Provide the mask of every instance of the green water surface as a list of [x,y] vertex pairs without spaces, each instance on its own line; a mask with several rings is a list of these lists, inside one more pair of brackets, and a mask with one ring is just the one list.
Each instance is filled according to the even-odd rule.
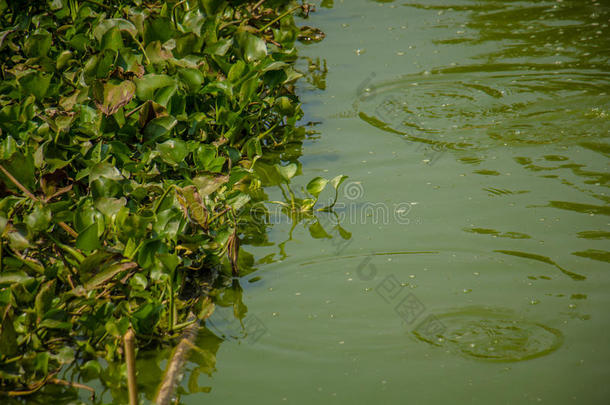
[[[417,404],[490,404],[553,403],[605,404],[610,400],[610,303],[608,162],[610,126],[610,5],[603,1],[509,1],[433,0],[420,2],[348,0],[324,1],[310,24],[318,26],[328,35],[321,44],[302,46],[302,69],[311,73],[299,86],[307,121],[317,133],[305,145],[300,160],[303,174],[292,183],[295,190],[315,176],[349,175],[334,215],[318,214],[323,233],[311,220],[295,224],[275,210],[268,227],[270,246],[245,247],[259,263],[252,284],[242,280],[243,302],[248,308],[246,327],[231,329],[218,312],[208,328],[225,340],[219,347],[212,376],[199,375],[199,386],[209,386],[210,393],[182,396],[183,403],[332,404],[408,403]],[[269,188],[271,198],[283,199],[278,189]]]

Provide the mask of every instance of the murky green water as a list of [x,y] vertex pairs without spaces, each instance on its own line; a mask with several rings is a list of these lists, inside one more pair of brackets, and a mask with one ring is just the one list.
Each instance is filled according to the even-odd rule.
[[[610,398],[610,303],[608,161],[610,150],[610,5],[605,0],[521,1],[429,0],[416,1],[324,0],[309,24],[321,27],[328,36],[321,44],[302,46],[302,69],[310,73],[299,87],[312,134],[297,157],[303,172],[291,184],[295,193],[314,176],[350,175],[334,214],[323,213],[296,223],[274,210],[266,227],[268,240],[254,239],[244,248],[253,255],[255,271],[222,297],[227,307],[219,307],[198,342],[200,348],[186,370],[181,399],[183,403],[242,404],[368,404],[372,402],[434,404],[607,403]],[[165,366],[157,352],[140,361],[140,383],[155,387]],[[268,187],[270,199],[283,200],[279,187]],[[234,311],[243,314],[247,305],[247,314],[240,325],[233,319]]]
[[[256,328],[243,328],[220,345],[212,377],[199,377],[201,385],[212,387],[210,393],[183,397],[184,403],[217,403],[364,404],[382,400],[391,403],[572,403],[603,404],[610,398],[610,342],[610,303],[608,163],[610,124],[610,7],[606,1],[481,1],[455,0],[414,2],[350,0],[320,7],[314,22],[327,33],[326,41],[303,49],[311,76],[300,88],[308,119],[319,134],[304,144],[301,183],[314,176],[350,175],[335,216],[317,216],[326,233],[310,222],[292,224],[278,214],[268,232],[271,245],[247,248],[260,263],[253,283],[245,283],[243,299],[249,309],[247,318],[262,322],[265,335],[249,340]],[[269,188],[271,197],[282,199],[278,189]],[[217,319],[217,332],[227,326]]]

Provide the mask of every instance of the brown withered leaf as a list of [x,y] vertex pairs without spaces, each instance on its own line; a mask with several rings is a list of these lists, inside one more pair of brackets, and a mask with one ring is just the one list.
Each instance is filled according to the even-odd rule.
[[177,198],[187,218],[194,222],[198,223],[202,228],[207,230],[208,226],[208,211],[203,202],[201,197],[198,192],[196,187],[191,185],[181,188],[177,188]]
[[107,116],[113,115],[115,113],[122,107],[129,103],[135,94],[136,86],[131,80],[126,80],[116,84],[110,82],[104,83],[101,81],[94,83],[92,87],[94,100],[98,109]]
[[138,122],[141,128],[143,128],[152,120],[156,118],[168,115],[165,107],[151,100],[147,100],[144,104],[140,109]]
[[237,235],[237,230],[235,229],[233,233],[229,237],[227,244],[227,256],[231,265],[233,276],[239,276],[239,271],[238,265],[239,253],[240,241]]
[[229,176],[225,175],[219,175],[215,176],[211,175],[201,175],[203,176],[198,176],[192,179],[193,184],[195,184],[199,193],[203,198],[211,194],[217,190],[223,185],[229,181]]

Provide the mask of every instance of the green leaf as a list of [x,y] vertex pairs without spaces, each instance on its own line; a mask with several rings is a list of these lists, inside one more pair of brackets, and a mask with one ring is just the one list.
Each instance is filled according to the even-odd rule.
[[309,226],[309,231],[311,236],[316,239],[321,239],[326,238],[331,239],[332,237],[333,236],[329,235],[318,221],[315,222],[315,223]]
[[83,365],[79,369],[79,374],[82,379],[86,382],[95,378],[98,378],[102,372],[102,368],[100,364],[97,360],[89,360]]
[[73,325],[71,322],[66,322],[53,319],[44,319],[39,325],[40,328],[55,329],[71,330]]
[[233,38],[221,38],[215,43],[208,46],[206,44],[205,52],[218,56],[225,56],[232,46],[234,42]]
[[180,228],[183,223],[184,218],[182,212],[174,209],[167,209],[157,213],[156,220],[153,224],[153,232],[157,233],[162,238],[167,240],[176,241],[177,236],[180,232]]
[[268,64],[263,70],[262,68],[262,72],[266,72],[270,71],[279,70],[289,66],[286,62],[279,61],[275,61]]
[[81,250],[92,251],[97,249],[101,247],[101,241],[98,236],[98,223],[93,223],[82,231],[79,235],[76,240],[76,247]]
[[100,53],[93,56],[86,61],[83,71],[84,78],[88,81],[97,78],[104,78],[108,77],[115,67],[115,63],[118,53],[112,49],[104,49]]
[[238,38],[238,42],[242,51],[243,57],[246,61],[250,63],[261,59],[267,56],[267,49],[266,44],[264,40],[250,33],[244,31]]
[[140,111],[138,119],[138,123],[141,128],[143,128],[153,119],[162,117],[168,115],[165,107],[153,101],[149,100],[143,104],[143,106]]
[[226,203],[230,206],[236,211],[240,209],[245,205],[251,200],[251,198],[248,194],[242,193],[238,193],[235,197],[228,199]]
[[106,161],[97,164],[92,167],[89,174],[89,181],[91,182],[101,177],[106,178],[110,180],[119,181],[123,179],[123,177],[118,169],[113,165]]
[[146,44],[150,42],[158,40],[163,43],[174,37],[177,33],[174,29],[172,21],[168,18],[164,16],[152,16],[152,15],[145,19],[143,37]]
[[22,233],[18,231],[8,233],[9,242],[9,246],[13,249],[20,251],[24,250],[24,249],[32,247],[29,241]]
[[203,198],[211,194],[217,190],[223,185],[227,183],[229,179],[229,176],[199,176],[191,180],[197,188],[199,195]]
[[240,87],[239,95],[240,105],[241,107],[248,105],[253,99],[255,95],[259,85],[259,80],[255,77],[245,81]]
[[101,50],[109,49],[117,51],[124,46],[121,34],[119,28],[115,26],[110,29],[102,36],[101,43]]
[[317,202],[317,198],[315,199],[310,198],[306,198],[302,200],[300,204],[300,208],[301,212],[305,212],[310,210],[314,207]]
[[179,199],[188,211],[189,217],[190,219],[196,221],[202,228],[207,228],[208,212],[195,186],[189,186],[178,189],[179,193]]
[[75,352],[73,348],[69,347],[66,346],[58,350],[58,353],[53,357],[61,364],[69,364],[73,362],[75,358]]
[[43,57],[47,55],[51,47],[52,43],[52,38],[51,33],[44,31],[28,36],[24,44],[24,51],[26,55],[31,58],[38,57]]
[[222,0],[201,0],[201,2],[203,6],[206,13],[206,14],[210,15],[214,15],[218,13],[222,10],[226,4],[226,1]]
[[16,140],[12,136],[8,135],[4,140],[0,142],[0,160],[9,160],[18,150],[18,146]]
[[175,254],[171,254],[167,253],[169,254],[159,254],[158,257],[161,262],[166,269],[170,274],[174,272],[177,267],[181,262],[181,260],[179,256]]
[[38,321],[38,323],[51,308],[51,303],[55,295],[55,280],[51,280],[42,285],[35,299],[35,309]]
[[131,315],[131,320],[135,330],[136,334],[148,335],[153,331],[160,318],[160,316],[163,306],[159,304],[147,303],[142,305],[138,310]]
[[246,63],[241,60],[237,60],[231,67],[227,76],[227,78],[230,82],[234,83],[241,79],[243,75],[246,68]]
[[176,166],[185,160],[189,153],[186,142],[183,141],[177,138],[173,139],[170,139],[162,143],[157,146],[157,150],[158,150],[162,159],[167,163],[173,166]]
[[338,189],[343,182],[349,177],[345,175],[339,175],[330,180],[330,184],[332,185],[335,190],[339,190]]
[[107,262],[113,258],[112,254],[105,251],[101,250],[87,256],[81,263],[79,269],[79,274],[81,281],[85,282],[93,276],[95,272],[98,272],[105,267]]
[[33,71],[22,76],[17,80],[22,90],[22,94],[26,96],[31,94],[34,95],[37,100],[43,99],[46,95],[53,75],[41,72]]
[[342,239],[347,240],[351,239],[352,235],[352,234],[343,228],[339,225],[336,225],[335,228],[338,232]]
[[25,222],[29,229],[34,232],[38,232],[45,231],[49,226],[51,222],[52,215],[50,209],[46,207],[41,204],[36,204],[30,214],[29,213],[25,219]]
[[136,94],[139,99],[143,101],[150,100],[154,101],[155,95],[155,91],[162,88],[170,86],[175,86],[176,82],[173,78],[167,75],[159,74],[148,74],[140,78],[134,79],[136,87]]
[[18,347],[17,336],[14,326],[14,318],[13,311],[9,310],[6,310],[1,314],[2,316],[0,327],[0,352],[4,356],[10,356],[14,355],[17,351]]
[[4,272],[0,273],[0,287],[9,286],[13,284],[17,284],[24,283],[28,281],[34,279],[22,271],[18,272]]
[[137,267],[137,263],[129,262],[127,263],[121,263],[112,265],[108,267],[99,273],[94,276],[84,284],[85,289],[90,290],[98,287],[102,285],[113,278],[120,273]]
[[288,115],[289,116],[294,114],[296,108],[290,98],[286,96],[282,96],[282,97],[277,98],[274,103],[279,112],[284,115]]
[[[90,201],[84,201],[74,212],[74,225],[76,229],[79,233],[83,231],[88,227],[93,224],[98,224],[102,225],[102,229],[103,231],[104,220],[102,214],[94,208]],[[101,233],[101,230],[97,230]]]
[[114,28],[119,29],[117,30],[128,32],[132,37],[136,37],[138,32],[136,27],[134,24],[127,20],[119,18],[113,19],[103,19],[100,23],[96,24],[93,31],[93,35],[97,41],[101,43],[104,35],[110,30]]
[[297,171],[298,166],[294,163],[291,163],[285,166],[281,166],[276,164],[275,166],[280,175],[287,181],[289,181],[293,178]]
[[126,205],[127,201],[124,197],[118,198],[99,197],[95,202],[95,208],[103,214],[109,219],[113,219],[120,210],[120,209]]
[[147,124],[143,131],[147,143],[169,134],[176,125],[178,120],[172,116],[163,116],[152,120]]
[[324,189],[329,182],[327,179],[320,177],[316,177],[310,181],[307,185],[306,188],[308,192],[312,195],[317,198],[319,195]]
[[200,89],[204,81],[204,77],[200,70],[195,69],[183,68],[178,71],[179,76],[181,80],[186,86],[190,92],[196,92]]
[[166,250],[165,246],[160,239],[152,239],[146,241],[140,249],[138,253],[138,257],[137,261],[140,266],[145,269],[149,269],[153,267],[155,263],[155,258],[158,253],[165,253],[164,250]]

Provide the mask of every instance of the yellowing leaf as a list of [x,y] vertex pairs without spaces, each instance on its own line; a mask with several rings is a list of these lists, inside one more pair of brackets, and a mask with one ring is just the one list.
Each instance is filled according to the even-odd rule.
[[108,116],[112,115],[118,111],[122,107],[129,103],[135,94],[136,88],[135,84],[131,81],[127,80],[117,84],[96,82],[93,87],[93,91],[96,105],[101,112]]

